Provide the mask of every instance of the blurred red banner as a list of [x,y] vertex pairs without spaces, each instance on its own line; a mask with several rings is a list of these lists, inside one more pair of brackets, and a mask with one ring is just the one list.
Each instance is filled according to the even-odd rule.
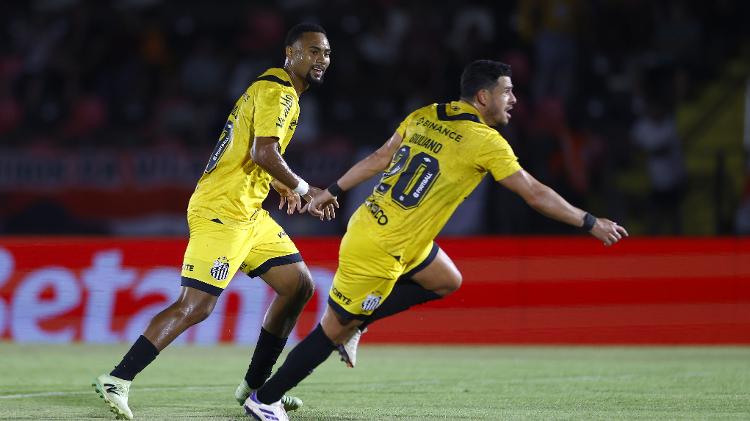
[[[445,299],[421,306],[373,324],[364,339],[364,343],[565,344],[750,344],[750,238],[698,238],[680,239],[630,238],[609,249],[589,237],[537,237],[533,238],[443,238],[437,242],[453,258],[465,278],[461,289]],[[138,337],[150,318],[176,297],[180,287],[180,267],[186,240],[143,238],[26,238],[0,238],[0,338],[21,342],[128,342]],[[255,342],[262,317],[273,293],[261,280],[238,274],[224,293],[211,317],[178,339],[179,343]],[[306,308],[291,339],[298,340],[315,325],[322,312],[336,265],[339,238],[294,239],[311,269],[318,291]]]

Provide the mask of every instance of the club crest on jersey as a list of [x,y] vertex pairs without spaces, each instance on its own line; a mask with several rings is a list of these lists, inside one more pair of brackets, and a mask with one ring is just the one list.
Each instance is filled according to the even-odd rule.
[[217,280],[221,281],[226,279],[228,275],[229,269],[229,263],[226,257],[222,256],[215,260],[211,269],[210,270],[210,274]]
[[379,305],[382,299],[382,296],[375,295],[373,294],[369,294],[365,299],[362,304],[362,309],[366,311],[372,311],[376,309]]

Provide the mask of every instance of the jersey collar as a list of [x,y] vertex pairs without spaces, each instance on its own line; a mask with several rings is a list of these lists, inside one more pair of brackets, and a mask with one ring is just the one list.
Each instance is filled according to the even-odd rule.
[[477,109],[472,105],[464,101],[452,101],[446,105],[448,105],[446,110],[449,115],[456,115],[465,113],[473,115],[477,117],[481,123],[486,125],[486,123]]

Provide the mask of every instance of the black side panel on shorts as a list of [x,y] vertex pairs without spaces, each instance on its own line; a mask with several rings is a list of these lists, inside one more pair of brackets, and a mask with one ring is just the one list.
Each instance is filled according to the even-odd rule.
[[359,320],[366,320],[371,315],[355,315],[349,312],[341,306],[330,297],[328,299],[328,303],[340,316],[346,320],[350,320],[354,319]]
[[427,266],[435,259],[439,249],[438,245],[433,241],[433,246],[428,256],[419,264],[407,273],[402,274],[399,278],[399,280],[404,279],[408,279],[412,276],[418,272],[422,270]]
[[263,263],[255,269],[248,272],[247,275],[250,277],[254,277],[259,276],[263,274],[273,267],[285,265],[303,261],[303,259],[299,253],[298,253],[272,258]]
[[218,297],[223,291],[223,289],[194,279],[182,276],[181,286],[194,288]]

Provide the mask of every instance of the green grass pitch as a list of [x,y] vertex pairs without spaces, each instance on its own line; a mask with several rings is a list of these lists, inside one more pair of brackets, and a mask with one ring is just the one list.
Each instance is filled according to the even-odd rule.
[[[292,392],[306,403],[302,409],[291,413],[292,420],[496,420],[539,419],[543,420],[728,419],[750,419],[750,347],[473,347],[439,346],[417,347],[365,346],[359,351],[357,368],[347,369],[334,355]],[[115,418],[89,385],[100,372],[109,371],[127,349],[127,345],[24,345],[0,343],[0,420],[111,419]],[[170,347],[133,382],[129,402],[137,420],[248,420],[232,395],[247,366],[250,349],[232,346],[204,347]]]

